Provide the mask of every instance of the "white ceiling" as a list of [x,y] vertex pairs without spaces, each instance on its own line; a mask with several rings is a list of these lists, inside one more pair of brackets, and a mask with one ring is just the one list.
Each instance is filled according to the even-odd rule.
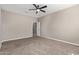
[[46,5],[48,6],[46,7],[48,8],[42,9],[46,11],[46,13],[39,12],[37,15],[34,10],[32,11],[27,10],[30,9],[34,9],[35,7],[31,4],[2,4],[0,5],[3,10],[5,10],[18,13],[22,14],[27,15],[38,18],[46,15],[60,10],[73,6],[75,5],[71,4],[40,4],[39,3],[40,7]]

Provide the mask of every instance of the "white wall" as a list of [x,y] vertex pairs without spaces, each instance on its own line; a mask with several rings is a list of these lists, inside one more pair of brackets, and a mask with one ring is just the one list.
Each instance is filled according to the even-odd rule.
[[1,14],[1,7],[0,9],[0,49],[1,47],[2,36],[2,24],[1,21],[2,23]]
[[40,36],[40,22],[37,22],[37,36]]
[[2,41],[11,40],[23,38],[32,37],[32,28],[34,20],[36,20],[36,18],[30,17],[25,15],[21,15],[19,14],[6,11],[2,10],[1,13],[2,11],[2,18],[3,32],[4,36]]
[[56,12],[48,15],[40,18],[39,20],[40,22],[41,32],[41,36],[47,37],[54,38],[61,40],[70,42],[74,43],[79,44],[79,5],[73,7],[66,9],[65,9],[61,11]]

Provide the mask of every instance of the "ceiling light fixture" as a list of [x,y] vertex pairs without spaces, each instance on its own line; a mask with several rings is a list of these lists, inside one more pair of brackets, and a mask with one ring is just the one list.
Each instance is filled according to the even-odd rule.
[[41,10],[37,9],[38,12]]
[[47,8],[47,5],[40,7],[40,5],[33,4],[33,7],[34,5],[35,9],[28,9],[31,10],[36,10],[36,14],[40,11],[44,13],[46,12],[46,11],[42,9]]

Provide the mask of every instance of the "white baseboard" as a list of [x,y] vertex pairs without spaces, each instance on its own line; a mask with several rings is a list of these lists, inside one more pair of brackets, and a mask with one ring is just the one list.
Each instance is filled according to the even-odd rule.
[[40,36],[48,39],[50,39],[58,41],[65,43],[71,44],[77,46],[79,46],[79,44],[74,43],[62,40],[58,39],[45,36]]
[[26,37],[21,37],[9,39],[7,39],[0,42],[9,41],[16,40],[25,38],[29,38],[33,36],[28,36]]
[[8,41],[16,40],[25,38],[29,38],[33,36],[31,35],[32,36],[21,37],[9,39],[4,40],[0,41],[0,49],[1,47],[3,42]]

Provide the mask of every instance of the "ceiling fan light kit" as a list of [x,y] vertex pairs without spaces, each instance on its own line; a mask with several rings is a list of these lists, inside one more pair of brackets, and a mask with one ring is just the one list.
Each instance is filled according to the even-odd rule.
[[39,12],[41,10],[39,9],[35,10]]

